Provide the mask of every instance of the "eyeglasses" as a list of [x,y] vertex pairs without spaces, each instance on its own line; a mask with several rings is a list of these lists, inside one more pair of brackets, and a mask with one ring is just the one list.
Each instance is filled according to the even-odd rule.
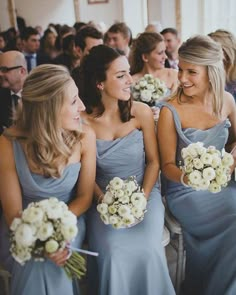
[[0,68],[0,72],[5,73],[9,72],[9,71],[23,67],[21,66],[7,67],[3,66],[1,67]]

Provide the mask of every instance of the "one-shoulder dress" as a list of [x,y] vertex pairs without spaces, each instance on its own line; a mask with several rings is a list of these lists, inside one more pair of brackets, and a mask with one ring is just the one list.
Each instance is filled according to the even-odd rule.
[[[158,185],[156,184],[153,189],[148,200],[147,211],[143,221],[134,227],[123,229],[115,229],[110,225],[106,225],[102,222],[94,204],[88,212],[87,219],[87,231],[89,247],[91,250],[99,253],[99,257],[88,257],[88,283],[89,295],[156,295],[166,295],[175,294],[169,275],[167,265],[165,254],[162,244],[162,240],[164,217],[164,209],[161,198]],[[145,157],[142,131],[135,129],[126,136],[113,140],[97,140],[97,165],[96,182],[104,192],[107,185],[112,178],[116,176],[125,179],[135,175],[140,185],[142,183],[145,166]]]
[[[173,214],[181,224],[183,230],[186,253],[186,265],[185,280],[183,284],[183,294],[190,295],[232,295],[236,294],[236,236],[236,182],[232,179],[227,186],[218,193],[212,193],[208,191],[197,191],[178,183],[167,180],[166,189],[165,193],[169,208]],[[171,111],[174,119],[177,136],[176,164],[182,161],[181,154],[181,149],[194,142],[203,142],[205,147],[214,146],[220,151],[224,148],[228,138],[228,129],[231,125],[229,120],[227,119],[206,130],[191,128],[182,129],[180,119],[176,110],[173,106],[167,103],[162,103],[160,107],[168,107]]]
[[[47,259],[43,262],[37,262],[33,260],[27,261],[23,267],[13,259],[9,250],[10,246],[9,239],[9,231],[3,216],[1,216],[0,223],[0,261],[11,274],[11,294],[14,295],[69,295],[78,295],[79,291],[77,287],[67,276],[63,268],[56,266],[51,260]],[[46,178],[41,175],[30,172],[22,147],[17,140],[13,140],[13,148],[16,168],[21,188],[22,194],[23,208],[26,208],[29,203],[39,201],[51,197],[57,197],[58,199],[67,203],[75,196],[75,186],[78,179],[81,163],[77,163],[71,164],[66,167],[61,178]],[[84,216],[81,216],[78,220],[79,233],[73,243],[74,246],[79,247],[81,246],[85,232],[85,223]]]

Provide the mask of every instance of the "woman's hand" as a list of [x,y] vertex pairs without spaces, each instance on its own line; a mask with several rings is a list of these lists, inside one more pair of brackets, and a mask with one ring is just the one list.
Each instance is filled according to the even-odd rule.
[[60,266],[64,266],[64,263],[65,265],[67,259],[68,259],[70,255],[70,251],[66,248],[65,249],[61,249],[51,254],[46,254],[47,258],[48,258],[53,261],[56,265],[62,267]]

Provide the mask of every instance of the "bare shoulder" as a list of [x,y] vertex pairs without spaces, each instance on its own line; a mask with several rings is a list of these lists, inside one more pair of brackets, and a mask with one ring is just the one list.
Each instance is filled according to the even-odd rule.
[[10,166],[9,165],[14,162],[13,159],[13,150],[12,141],[5,136],[3,135],[1,135],[0,138],[0,146],[1,154],[0,161],[0,165],[4,167],[4,165]]
[[146,117],[153,116],[151,108],[146,104],[141,102],[134,101],[132,107],[132,115],[134,115],[136,117],[141,118]]
[[233,113],[235,113],[235,102],[234,98],[231,93],[230,93],[226,91],[224,92],[223,107],[223,112],[226,113],[227,116]]
[[89,124],[85,122],[84,124],[83,122],[83,134],[84,132],[83,136],[84,134],[83,138],[86,140],[92,140],[96,139],[96,137],[95,133],[93,129]]

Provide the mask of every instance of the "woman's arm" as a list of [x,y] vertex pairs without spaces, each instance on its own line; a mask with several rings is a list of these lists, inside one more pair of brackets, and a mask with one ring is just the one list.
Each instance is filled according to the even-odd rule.
[[234,158],[234,167],[232,167],[232,171],[236,166],[236,109],[235,102],[233,97],[230,93],[226,92],[225,95],[224,99],[227,111],[226,109],[226,111],[228,115],[229,121],[230,119],[231,126],[229,129],[229,137],[225,148],[227,152],[231,152]]
[[83,213],[90,207],[92,200],[95,182],[96,158],[96,137],[94,131],[88,126],[84,126],[85,133],[81,143],[81,167],[77,186],[76,197],[69,205],[69,209],[76,215],[79,216]]
[[22,197],[21,190],[16,169],[15,165],[13,149],[12,143],[6,137],[2,136],[0,138],[0,149],[1,153],[0,160],[0,198],[4,216],[9,227],[15,217],[19,216],[22,210]]
[[[160,153],[161,161],[161,167],[162,171],[167,178],[173,181],[177,182],[181,182],[182,171],[177,167],[176,162],[177,135],[174,122],[173,116],[171,112],[167,107],[163,107],[161,110],[157,126],[157,134]],[[185,184],[188,180],[186,175],[184,179]]]
[[145,194],[147,198],[148,198],[151,191],[158,178],[159,174],[160,165],[159,164],[158,149],[155,134],[155,127],[153,118],[153,114],[150,108],[146,105],[142,103],[137,103],[136,101],[135,106],[135,117],[138,121],[140,125],[143,132],[146,163],[143,181],[142,186]]

